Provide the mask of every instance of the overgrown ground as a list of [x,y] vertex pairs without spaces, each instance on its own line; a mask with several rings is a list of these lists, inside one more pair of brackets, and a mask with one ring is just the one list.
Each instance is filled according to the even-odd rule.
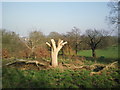
[[21,70],[10,68],[4,68],[3,71],[3,88],[113,88],[120,87],[120,77],[119,79],[120,70],[115,70],[117,69],[111,70],[110,69],[109,73],[105,72],[100,75],[96,75],[90,76],[90,72],[92,71],[86,70],[76,70],[78,71],[73,70],[69,70],[61,71],[61,70],[57,68],[55,69],[43,70],[39,71],[29,70]]
[[[48,61],[40,59],[38,59],[38,61],[45,64],[46,65],[41,65],[39,69],[33,64],[27,64],[27,65],[23,63],[21,64],[14,64],[9,66],[5,66],[6,63],[14,61],[13,59],[5,60],[4,58],[3,63],[3,79],[2,77],[3,83],[3,88],[119,88],[120,86],[120,80],[119,76],[120,72],[119,68],[117,66],[113,67],[110,68],[103,71],[99,71],[104,67],[109,65],[109,64],[114,62],[118,60],[118,59],[117,55],[113,55],[113,57],[111,57],[112,55],[112,53],[117,54],[116,47],[112,47],[114,48],[109,48],[105,50],[98,50],[100,54],[101,53],[102,53],[99,58],[98,57],[95,64],[95,60],[86,53],[87,54],[83,57],[79,56],[75,57],[65,57],[64,59],[60,58],[58,59],[59,63],[59,65],[57,68],[53,68],[49,65],[50,63],[49,59]],[[97,74],[95,74],[91,73],[94,72]],[[81,68],[79,67],[84,66]],[[100,73],[96,73],[98,72],[100,72]]]

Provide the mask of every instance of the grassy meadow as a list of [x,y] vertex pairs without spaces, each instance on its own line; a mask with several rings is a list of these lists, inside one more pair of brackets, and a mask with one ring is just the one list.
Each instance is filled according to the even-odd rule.
[[[113,3],[114,0],[111,0],[107,2],[75,2],[79,0],[77,0],[70,2],[72,0],[65,0],[68,2],[39,2],[39,0],[35,0],[38,2],[0,2],[0,7],[1,15],[3,13],[3,19],[2,16],[3,26],[1,21],[0,28],[0,39],[1,43],[0,53],[2,65],[0,71],[0,79],[2,83],[0,81],[0,89],[2,85],[3,90],[8,88],[14,89],[18,88],[28,90],[43,88],[54,88],[58,90],[62,88],[77,88],[81,90],[92,88],[92,90],[102,88],[108,89],[115,88],[115,90],[120,88],[120,64],[118,54],[119,49],[120,45],[118,46],[120,39],[118,32],[118,14],[117,16],[118,8],[120,4],[119,0],[115,0]],[[94,54],[90,48],[96,49]]]
[[[117,68],[111,68],[99,74],[91,75],[91,71],[92,72],[95,70],[87,68],[77,69],[74,67],[78,67],[83,65],[88,67],[91,65],[97,64],[104,65],[99,61],[110,62],[110,63],[115,61],[113,60],[118,58],[118,48],[116,47],[111,47],[104,49],[100,50],[96,50],[96,53],[98,57],[102,57],[103,58],[99,58],[97,63],[93,62],[95,61],[89,58],[83,61],[79,60],[71,59],[58,59],[59,64],[60,63],[63,62],[66,64],[71,65],[67,67],[60,66],[56,68],[52,68],[43,70],[23,70],[13,67],[7,67],[3,65],[3,72],[2,74],[3,78],[2,84],[3,82],[3,88],[80,88],[84,89],[89,88],[116,88],[120,87],[120,77],[119,79],[120,70]],[[85,50],[79,52],[79,55],[87,57],[91,57],[91,50]],[[3,60],[3,64],[5,64],[7,60]],[[103,59],[104,56],[104,61]],[[110,59],[105,59],[108,58]],[[7,62],[9,61],[8,59]],[[107,65],[109,64],[104,64]],[[111,61],[112,59],[113,61]],[[73,68],[70,68],[71,67]]]
[[[112,59],[118,58],[118,47],[116,46],[111,46],[113,47],[109,47],[104,49],[96,49],[96,53],[97,57],[111,58]],[[85,56],[90,57],[92,56],[92,51],[90,50],[82,50],[77,53],[81,56]]]
[[109,73],[105,72],[100,75],[96,75],[90,76],[90,72],[92,71],[86,70],[81,70],[77,71],[73,70],[66,70],[62,71],[58,68],[54,69],[44,70],[37,71],[31,70],[21,70],[10,68],[3,68],[3,88],[83,88],[81,89],[90,88],[118,88],[120,85],[119,79],[120,81],[119,75],[120,71],[119,71],[115,69],[109,71]]

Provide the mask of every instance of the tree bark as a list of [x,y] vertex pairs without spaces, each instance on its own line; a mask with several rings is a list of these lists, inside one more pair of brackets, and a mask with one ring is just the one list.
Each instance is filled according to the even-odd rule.
[[77,55],[77,42],[76,44],[76,57]]
[[95,49],[92,49],[92,55],[95,59],[96,57]]
[[52,64],[53,68],[54,67],[58,66],[58,60],[57,59],[58,55],[58,51],[51,51]]

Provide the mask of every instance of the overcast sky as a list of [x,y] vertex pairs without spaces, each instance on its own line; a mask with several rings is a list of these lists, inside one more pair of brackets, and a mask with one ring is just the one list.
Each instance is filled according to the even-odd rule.
[[90,28],[95,29],[93,28],[100,29],[105,29],[109,30],[109,28],[106,21],[105,22],[105,17],[109,15],[109,9],[107,5],[108,2],[3,2],[2,5],[2,28],[12,31],[16,32],[16,33],[21,35],[19,36],[27,36],[27,34],[31,31],[35,30],[39,30],[43,32],[44,34],[48,35],[50,32],[55,31],[60,33],[64,33],[69,31],[75,26],[79,28],[83,34],[85,30]]

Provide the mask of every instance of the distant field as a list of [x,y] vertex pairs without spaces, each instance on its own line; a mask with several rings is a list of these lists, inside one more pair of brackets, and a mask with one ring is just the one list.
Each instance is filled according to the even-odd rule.
[[[103,57],[108,58],[118,58],[118,47],[116,46],[112,46],[114,47],[110,47],[105,49],[97,49],[96,52],[97,57],[105,56]],[[90,50],[82,50],[81,52],[80,50],[78,54],[82,56],[86,56],[91,57],[92,55],[92,51]]]

